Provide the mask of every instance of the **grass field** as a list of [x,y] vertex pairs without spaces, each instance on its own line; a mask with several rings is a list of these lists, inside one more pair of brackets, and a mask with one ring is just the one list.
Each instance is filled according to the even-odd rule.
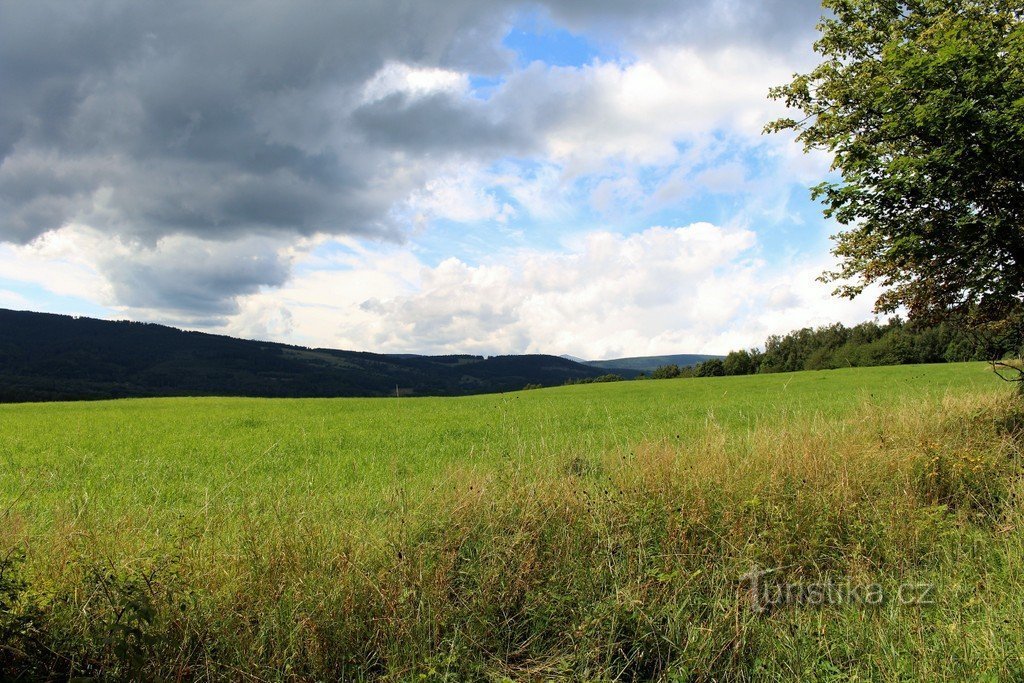
[[[982,364],[868,368],[760,376],[595,384],[463,398],[292,400],[238,399],[160,399],[0,406],[0,542],[6,558],[0,568],[0,674],[126,678],[294,680],[370,679],[467,680],[944,679],[1024,677],[1024,590],[1020,495],[1021,413],[1009,390]],[[877,590],[881,605],[855,597],[818,606],[807,591],[835,584]],[[759,585],[799,591],[776,605],[755,596],[745,574],[770,569]],[[928,604],[905,604],[896,597],[905,584],[930,586]]]

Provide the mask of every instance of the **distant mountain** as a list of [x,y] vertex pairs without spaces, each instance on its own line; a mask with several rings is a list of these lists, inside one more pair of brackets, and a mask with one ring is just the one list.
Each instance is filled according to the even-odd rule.
[[291,397],[391,396],[397,392],[402,395],[459,395],[518,390],[528,384],[559,385],[569,380],[604,375],[603,369],[548,355],[493,356],[452,355],[448,356],[390,355],[304,347],[186,331],[155,324],[104,320],[0,309],[0,402],[192,395]]
[[587,361],[581,358],[572,355],[566,354],[562,354],[558,357],[578,363],[586,364]]
[[675,355],[632,357],[593,361],[583,361],[588,366],[610,370],[623,370],[639,372],[649,372],[661,366],[668,365],[676,365],[683,367],[695,365],[706,360],[717,358],[724,358],[724,356],[696,354],[677,354]]

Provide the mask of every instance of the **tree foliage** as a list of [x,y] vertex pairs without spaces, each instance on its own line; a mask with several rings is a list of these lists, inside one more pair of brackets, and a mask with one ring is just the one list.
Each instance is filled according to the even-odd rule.
[[681,374],[681,368],[675,364],[666,364],[658,367],[652,371],[651,378],[654,379],[669,379],[679,377]]
[[694,377],[709,377],[724,376],[725,373],[723,360],[716,358],[701,362],[694,367]]
[[822,182],[812,193],[825,204],[825,214],[846,227],[835,236],[840,267],[822,278],[838,284],[837,294],[853,297],[871,283],[883,286],[875,311],[894,312],[905,306],[912,319],[936,319],[954,314],[976,323],[1003,320],[1020,307],[1024,288],[1024,11],[1019,0],[823,0],[829,15],[819,23],[820,38],[814,47],[823,59],[815,69],[771,90],[771,96],[802,112],[803,119],[784,118],[768,124],[766,131],[795,130],[805,148],[830,151],[842,180]]
[[802,328],[783,335],[772,335],[767,338],[762,349],[738,350],[730,352],[724,359],[711,359],[690,367],[662,366],[651,374],[652,379],[741,375],[870,366],[975,361],[1020,357],[1024,352],[1020,336],[1011,330],[1000,334],[979,335],[962,326],[945,323],[934,325],[913,324],[897,317],[883,323],[870,321],[850,327],[837,323],[816,328]]
[[756,350],[752,352],[744,350],[739,350],[730,352],[723,361],[723,370],[726,375],[739,375],[752,374],[756,372],[755,359]]
[[963,327],[942,323],[932,326],[913,325],[896,317],[886,323],[866,322],[850,327],[839,324],[795,330],[785,335],[772,335],[766,340],[763,351],[751,351],[751,373],[766,373],[867,366],[976,361],[1020,355],[1019,338],[1011,334],[999,336],[974,334]]

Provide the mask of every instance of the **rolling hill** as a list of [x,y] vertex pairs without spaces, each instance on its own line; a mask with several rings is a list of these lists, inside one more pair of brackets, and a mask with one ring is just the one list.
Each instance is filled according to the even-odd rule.
[[723,358],[725,356],[696,354],[677,354],[658,356],[632,357],[604,360],[582,361],[592,367],[615,371],[628,370],[639,372],[650,372],[659,367],[666,365],[677,365],[681,367],[692,366],[707,360],[717,358]]
[[0,402],[196,395],[271,397],[325,397],[411,395],[460,395],[517,390],[528,384],[554,385],[604,374],[605,370],[549,355],[474,356],[470,355],[432,356],[381,354],[305,347],[184,331],[156,324],[104,320],[0,309]]

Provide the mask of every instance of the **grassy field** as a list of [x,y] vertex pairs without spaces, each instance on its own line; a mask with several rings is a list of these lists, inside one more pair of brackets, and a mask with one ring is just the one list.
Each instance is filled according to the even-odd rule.
[[[465,398],[290,400],[240,399],[162,399],[0,406],[0,570],[0,674],[61,677],[289,680],[376,679],[456,680],[961,679],[1024,677],[1024,590],[1020,495],[1021,413],[1009,390],[982,363],[856,369],[759,376],[594,384]],[[904,604],[901,586],[927,586],[926,604]],[[812,600],[822,586],[853,591],[843,599]],[[752,589],[751,570],[769,570]]]

